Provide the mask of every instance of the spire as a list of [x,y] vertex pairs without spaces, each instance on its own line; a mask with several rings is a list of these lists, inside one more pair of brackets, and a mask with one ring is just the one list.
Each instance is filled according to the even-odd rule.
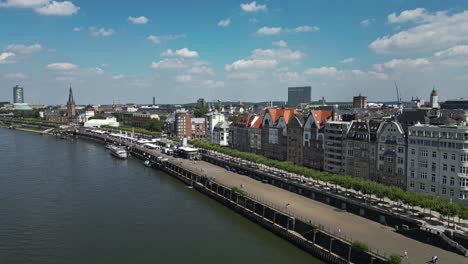
[[73,94],[71,85],[70,83],[69,92],[69,96],[68,100],[67,105],[75,105],[74,98],[73,99]]

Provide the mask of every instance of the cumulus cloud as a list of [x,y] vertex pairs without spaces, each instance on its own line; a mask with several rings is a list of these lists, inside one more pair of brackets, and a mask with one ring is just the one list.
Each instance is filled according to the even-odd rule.
[[107,29],[103,28],[90,27],[89,30],[91,35],[97,37],[107,37],[115,34],[115,31],[111,28]]
[[322,66],[324,67],[314,68],[310,68],[305,70],[304,73],[308,75],[334,75],[338,73],[338,70],[334,67],[328,67]]
[[271,43],[274,45],[280,47],[287,47],[288,45],[288,43],[287,42],[283,40],[278,40],[280,41],[275,41]]
[[194,58],[200,57],[197,51],[193,51],[188,49],[189,48],[183,48],[174,51],[171,49],[169,49],[165,51],[161,54],[162,56],[171,57]]
[[163,41],[172,40],[183,38],[187,37],[186,36],[185,34],[179,34],[175,35],[163,35],[161,36],[151,35],[146,38],[155,44],[159,44]]
[[61,2],[51,1],[45,5],[34,9],[37,13],[44,15],[68,16],[74,14],[78,12],[80,8],[76,6],[71,2],[67,1]]
[[392,35],[388,35],[378,38],[369,44],[369,48],[378,53],[388,53],[420,52],[448,47],[463,42],[468,41],[468,11],[449,15],[445,12],[437,12],[432,14],[422,9],[404,11],[398,16],[393,14],[389,15],[389,22],[394,23],[399,23],[407,21],[412,21],[417,22],[417,25],[405,30],[399,32]]
[[303,52],[297,51],[293,51],[289,49],[255,49],[252,53],[251,57],[255,59],[261,59],[270,58],[275,59],[279,61],[294,61],[301,60],[304,56]]
[[465,57],[468,56],[468,45],[458,45],[442,51],[436,52],[433,57],[440,58],[461,57]]
[[224,19],[219,21],[218,24],[219,27],[228,27],[230,25],[231,21],[229,18],[228,19]]
[[340,61],[340,63],[345,64],[351,63],[354,62],[355,58],[351,57],[350,58],[346,58]]
[[135,17],[130,16],[126,19],[130,22],[134,24],[146,24],[150,21],[149,20],[147,17],[143,16]]
[[14,61],[15,55],[16,57],[15,53],[11,52],[2,52],[4,53],[0,53],[0,64],[6,64],[13,63]]
[[312,26],[304,25],[303,26],[299,26],[294,28],[288,28],[284,29],[280,27],[265,27],[267,26],[262,27],[257,30],[256,34],[261,35],[277,35],[283,32],[292,33],[314,32],[321,30],[320,29],[320,28],[316,26]]
[[432,64],[428,58],[417,58],[415,59],[393,59],[382,64],[376,64],[374,65],[374,69],[378,71],[382,71],[386,69],[390,69],[391,70],[404,67],[405,68],[413,68],[425,66]]
[[289,30],[289,31],[298,33],[303,32],[312,32],[319,31],[320,29],[319,27],[315,26],[309,26],[305,25],[303,26],[299,26],[295,28]]
[[255,80],[258,78],[258,74],[253,72],[234,72],[236,73],[231,73],[227,75],[227,79],[232,80]]
[[46,68],[50,70],[57,71],[70,71],[78,69],[78,66],[74,64],[66,62],[58,62],[56,63],[52,63],[47,65]]
[[250,3],[243,3],[240,5],[241,9],[245,12],[252,12],[265,11],[267,10],[267,6],[265,5],[257,5],[257,3],[258,2],[254,1]]
[[282,29],[281,27],[262,27],[258,29],[256,33],[259,35],[276,35],[281,33]]
[[22,44],[11,44],[7,46],[6,50],[9,51],[13,52],[17,54],[22,54],[27,55],[39,52],[43,49],[41,45],[39,44],[26,45]]
[[221,88],[225,86],[223,85],[225,85],[223,81],[210,80],[206,80],[202,82],[202,84],[204,87],[211,88]]
[[242,59],[236,61],[229,65],[225,65],[225,71],[244,70],[250,70],[267,69],[276,67],[278,63],[276,60],[272,59]]
[[0,3],[0,7],[23,8],[28,8],[33,9],[36,13],[44,15],[67,16],[75,14],[79,11],[80,8],[76,6],[70,1],[64,1],[38,0],[8,0]]
[[199,65],[201,66],[194,66],[187,72],[194,74],[203,74],[214,75],[213,69],[210,67],[203,65]]
[[152,63],[150,67],[154,69],[175,69],[186,68],[189,66],[181,59],[164,59],[157,62],[152,62]]

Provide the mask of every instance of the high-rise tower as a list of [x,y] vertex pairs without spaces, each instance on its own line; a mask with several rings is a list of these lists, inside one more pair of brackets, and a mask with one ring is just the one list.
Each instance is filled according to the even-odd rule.
[[13,87],[13,102],[16,103],[24,103],[24,93],[23,88],[16,85],[17,86]]
[[438,95],[437,91],[434,89],[436,88],[434,88],[431,93],[430,96],[430,107],[433,108],[439,108]]

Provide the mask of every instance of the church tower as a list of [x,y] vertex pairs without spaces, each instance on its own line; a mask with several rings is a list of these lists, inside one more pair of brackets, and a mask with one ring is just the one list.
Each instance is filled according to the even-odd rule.
[[67,117],[70,118],[70,119],[75,117],[76,115],[76,107],[75,102],[73,96],[72,88],[70,84],[69,93],[69,97],[67,103]]

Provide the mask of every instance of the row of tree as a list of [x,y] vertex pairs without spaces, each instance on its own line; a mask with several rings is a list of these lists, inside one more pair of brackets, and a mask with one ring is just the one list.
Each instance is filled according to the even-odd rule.
[[401,201],[410,206],[416,206],[438,212],[442,215],[449,217],[453,217],[458,216],[459,218],[468,219],[468,208],[458,203],[453,203],[447,199],[437,198],[430,195],[410,192],[404,190],[394,186],[390,186],[364,179],[347,175],[339,175],[315,170],[301,166],[299,166],[287,161],[280,161],[267,158],[263,156],[252,153],[239,151],[234,149],[221,147],[206,141],[194,140],[190,143],[199,148],[216,151],[230,156],[239,158],[279,169],[332,184],[357,191],[367,195],[374,195],[381,199],[386,197],[394,201]]

